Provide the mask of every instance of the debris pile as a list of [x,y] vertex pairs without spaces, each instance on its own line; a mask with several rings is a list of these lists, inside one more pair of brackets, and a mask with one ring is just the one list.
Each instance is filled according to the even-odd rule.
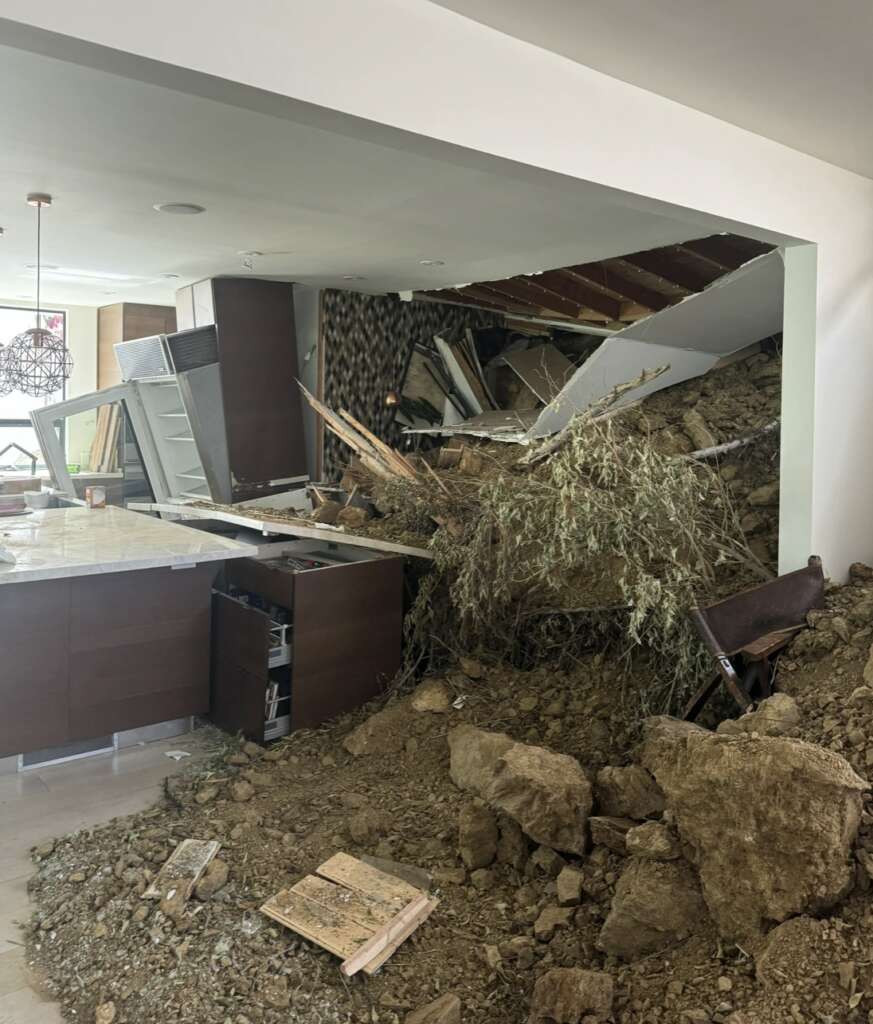
[[[621,668],[604,654],[583,656],[573,671],[521,670],[464,659],[451,672],[313,733],[297,733],[266,751],[252,744],[226,746],[209,766],[191,768],[170,781],[160,807],[109,826],[67,837],[33,852],[39,869],[30,887],[38,908],[28,932],[28,952],[71,1019],[117,1023],[277,1024],[286,1020],[403,1024],[602,1021],[617,1024],[864,1024],[873,1012],[873,913],[869,908],[873,855],[873,805],[865,776],[868,746],[858,738],[873,727],[873,688],[863,679],[873,635],[873,571],[856,566],[850,585],[830,589],[825,607],[782,657],[783,692],[714,731],[661,716],[638,723],[617,685]],[[440,906],[376,975],[342,979],[335,957],[264,917],[263,900],[308,876],[340,849],[429,890]],[[187,838],[220,843],[220,852],[179,907],[143,898],[174,850]]]

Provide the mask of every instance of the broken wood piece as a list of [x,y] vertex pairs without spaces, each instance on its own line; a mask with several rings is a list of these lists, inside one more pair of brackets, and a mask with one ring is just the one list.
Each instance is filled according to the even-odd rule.
[[416,899],[422,894],[421,890],[401,880],[344,853],[338,853],[317,868],[317,873],[321,876],[355,891],[379,898],[393,906],[395,912]]
[[430,914],[438,903],[416,886],[340,852],[320,866],[317,875],[306,876],[289,889],[283,890],[261,905],[261,912],[344,960],[341,969],[348,977],[363,969],[368,975],[377,970]]
[[196,884],[202,876],[220,848],[220,843],[213,840],[184,839],[176,848],[164,864],[151,884],[144,894],[143,898],[154,899],[163,899],[172,891],[181,892],[183,900],[188,901]]
[[340,969],[347,978],[352,976],[393,945],[395,950],[403,937],[408,937],[428,914],[427,908],[430,902],[426,894],[421,893],[418,898],[411,903],[388,923],[375,933],[351,956],[342,963]]
[[365,438],[388,463],[396,466],[401,475],[406,475],[409,479],[417,480],[417,475],[414,469],[405,457],[380,439],[354,417],[345,410],[340,410],[340,416]]

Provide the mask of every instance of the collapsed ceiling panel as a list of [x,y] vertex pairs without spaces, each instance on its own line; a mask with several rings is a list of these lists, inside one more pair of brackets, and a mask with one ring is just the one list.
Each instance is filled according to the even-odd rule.
[[[625,392],[613,407],[630,404],[653,392],[707,372],[724,357],[782,331],[784,263],[779,249],[746,258],[749,249],[723,235],[682,245],[678,253],[649,252],[621,258],[646,264],[645,272],[652,275],[667,262],[674,279],[694,272],[684,258],[719,262],[718,277],[700,291],[672,299],[660,309],[616,331],[574,366],[549,343],[505,351],[480,369],[470,345],[467,350],[483,381],[499,366],[512,367],[540,403],[538,411],[518,406],[511,409],[496,408],[484,415],[450,416],[441,424],[412,424],[409,433],[465,434],[526,443],[561,430],[572,417],[608,395],[613,389],[657,368],[668,367],[660,376]],[[480,415],[486,407],[482,404],[470,410]]]

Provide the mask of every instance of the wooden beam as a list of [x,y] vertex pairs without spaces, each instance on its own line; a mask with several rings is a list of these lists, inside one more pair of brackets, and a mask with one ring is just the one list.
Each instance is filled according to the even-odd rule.
[[482,301],[488,302],[509,312],[536,314],[540,306],[534,306],[527,302],[508,300],[506,295],[494,290],[488,285],[476,284],[457,289],[460,293]]
[[620,312],[620,301],[597,290],[590,287],[581,280],[561,270],[555,270],[528,277],[529,281],[560,297],[569,299],[583,308],[587,307],[603,314],[612,320],[618,319]]
[[421,301],[440,302],[450,304],[461,305],[467,307],[473,307],[504,315],[509,313],[506,305],[498,305],[496,301],[486,301],[474,298],[460,291],[447,289],[448,290],[414,292],[413,299]]
[[719,275],[705,272],[681,262],[664,250],[651,250],[620,257],[622,261],[638,267],[681,287],[690,292],[700,292]]
[[637,303],[652,311],[659,311],[671,304],[672,299],[632,279],[618,274],[599,262],[566,268],[564,272],[577,276],[592,283],[600,285],[619,295],[626,300]]
[[531,283],[529,279],[516,277],[505,281],[485,282],[483,286],[517,302],[538,307],[540,311],[547,310],[563,314],[573,319],[578,319],[584,305],[567,298],[551,294],[540,287]]

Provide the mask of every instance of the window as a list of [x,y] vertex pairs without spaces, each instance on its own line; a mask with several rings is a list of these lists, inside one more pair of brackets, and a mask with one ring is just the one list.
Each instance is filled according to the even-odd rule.
[[[53,395],[41,398],[34,398],[17,391],[7,395],[0,395],[0,452],[10,444],[16,444],[37,457],[37,474],[47,476],[47,471],[29,415],[33,409],[62,400],[65,396],[63,387]],[[36,310],[31,308],[0,306],[0,344],[6,345],[18,334],[36,325]],[[0,473],[29,473],[31,469],[31,459],[15,448],[11,448],[0,456]],[[53,331],[66,342],[66,315],[63,311],[51,310],[41,310],[41,326]]]

